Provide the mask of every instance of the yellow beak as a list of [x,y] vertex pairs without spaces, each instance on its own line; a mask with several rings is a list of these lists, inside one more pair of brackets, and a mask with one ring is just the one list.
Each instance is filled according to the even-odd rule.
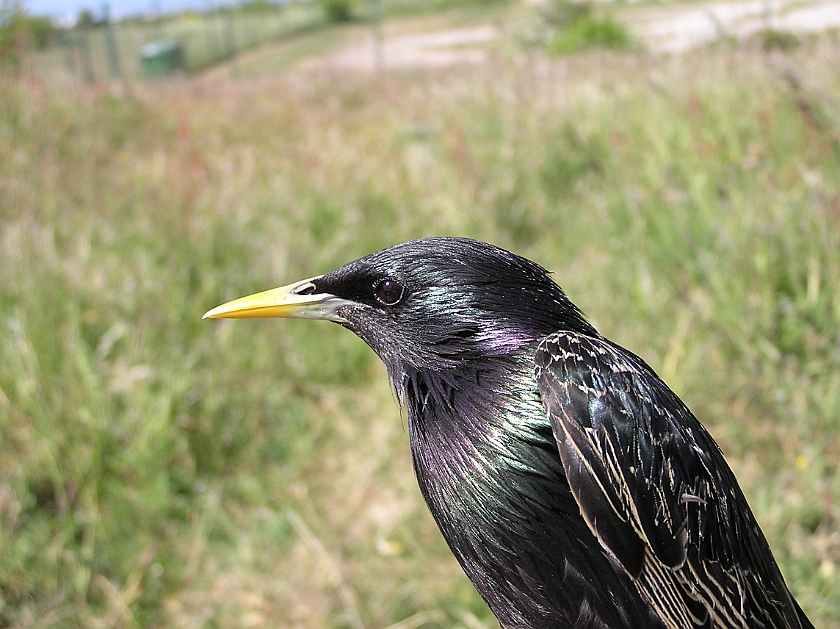
[[211,318],[298,318],[321,319],[339,322],[347,322],[336,313],[340,307],[353,303],[328,293],[313,293],[315,286],[313,282],[322,276],[317,276],[285,286],[258,293],[231,301],[212,309],[203,315],[202,319]]

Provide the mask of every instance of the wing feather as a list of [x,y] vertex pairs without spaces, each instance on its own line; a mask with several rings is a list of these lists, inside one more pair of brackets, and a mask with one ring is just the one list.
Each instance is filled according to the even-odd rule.
[[811,626],[792,599],[767,544],[728,465],[714,440],[685,406],[641,359],[604,339],[560,331],[542,340],[535,357],[535,373],[545,410],[549,417],[567,478],[585,521],[603,548],[634,580],[641,594],[670,628],[705,627],[745,628],[750,627],[797,628]]

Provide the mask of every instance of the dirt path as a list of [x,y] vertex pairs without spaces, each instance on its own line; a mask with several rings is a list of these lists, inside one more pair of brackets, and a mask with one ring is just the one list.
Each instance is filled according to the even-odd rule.
[[713,40],[722,36],[747,37],[763,29],[770,28],[800,33],[815,32],[840,27],[840,1],[802,3],[782,0],[751,0],[744,2],[720,2],[693,6],[675,7],[669,11],[640,12],[628,20],[631,26],[642,38],[651,50],[662,52],[672,52],[684,50]]
[[379,62],[389,68],[436,67],[466,62],[482,62],[487,54],[487,44],[497,39],[501,33],[499,28],[487,25],[468,28],[452,29],[426,34],[405,35],[383,39],[381,49],[377,52],[373,39],[354,45],[326,59],[313,61],[313,65],[325,65],[337,69],[370,70]]

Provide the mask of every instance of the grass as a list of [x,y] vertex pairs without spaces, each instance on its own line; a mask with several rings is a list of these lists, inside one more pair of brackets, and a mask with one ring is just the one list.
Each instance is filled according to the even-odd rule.
[[557,55],[569,54],[597,48],[611,50],[626,50],[632,46],[632,40],[627,27],[608,16],[601,19],[586,16],[573,22],[554,36],[549,43],[547,50],[550,54]]
[[[235,76],[246,78],[275,74],[296,68],[308,60],[318,61],[351,45],[361,43],[370,38],[370,27],[357,22],[347,24],[338,24],[326,25],[322,28],[281,39],[252,52],[238,56],[235,63]],[[220,67],[207,71],[207,74],[231,74],[230,68]]]
[[625,52],[640,48],[640,44],[627,25],[615,19],[609,9],[597,9],[592,2],[569,0],[549,0],[523,13],[513,31],[514,38],[523,47],[543,50],[551,56],[570,55],[593,50],[609,50],[617,52]]
[[732,464],[794,592],[818,627],[840,627],[840,425],[840,144],[838,42],[828,36],[785,50],[711,48],[676,57],[596,53],[553,61],[496,58],[485,67],[376,76],[298,75],[85,89],[4,78],[0,107],[0,426],[0,627],[124,627],[495,627],[493,619],[455,563],[426,511],[411,472],[405,431],[380,364],[362,342],[336,326],[305,321],[207,322],[200,315],[224,300],[325,271],[380,247],[417,236],[458,233],[495,242],[542,262],[607,335],[645,357],[711,428]]

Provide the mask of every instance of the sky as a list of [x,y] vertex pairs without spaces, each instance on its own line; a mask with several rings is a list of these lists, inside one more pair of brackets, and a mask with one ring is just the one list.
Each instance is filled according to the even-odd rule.
[[[139,15],[160,10],[165,13],[180,11],[190,9],[203,10],[211,6],[215,7],[234,3],[230,1],[226,2],[218,0],[109,0],[111,14],[113,18],[118,19],[122,17]],[[48,15],[59,21],[71,20],[75,18],[82,9],[88,9],[98,18],[102,13],[103,0],[24,0],[23,4],[30,15]]]

